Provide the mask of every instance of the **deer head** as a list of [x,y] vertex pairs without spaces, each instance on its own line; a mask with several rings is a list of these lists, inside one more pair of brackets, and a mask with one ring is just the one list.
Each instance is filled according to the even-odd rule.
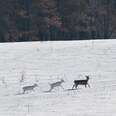
[[89,80],[89,76],[87,75],[85,76],[87,80]]
[[34,86],[37,87],[38,86],[35,82]]
[[61,79],[61,82],[65,82],[64,79]]

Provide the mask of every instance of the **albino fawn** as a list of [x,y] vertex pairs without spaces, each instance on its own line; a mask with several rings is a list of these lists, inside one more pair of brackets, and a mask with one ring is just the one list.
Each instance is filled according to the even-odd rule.
[[39,85],[35,84],[31,86],[27,86],[23,87],[23,95],[26,91],[35,90],[33,89]]
[[72,88],[73,90],[74,86],[76,90],[79,84],[80,85],[85,85],[86,88],[88,84],[88,86],[89,88],[90,86],[88,83],[89,77],[90,76],[84,76],[87,78],[84,80],[74,80],[74,84]]
[[56,87],[60,87],[64,89],[61,84],[65,81],[62,79],[61,80],[54,83],[51,83],[50,86],[49,92],[50,92]]

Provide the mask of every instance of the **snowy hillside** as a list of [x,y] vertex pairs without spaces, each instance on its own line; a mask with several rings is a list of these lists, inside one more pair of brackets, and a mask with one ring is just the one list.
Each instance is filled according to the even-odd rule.
[[[98,40],[94,41],[82,41],[50,42],[40,42],[18,43],[10,43],[0,44],[0,116],[116,116],[116,40]],[[85,79],[85,75],[90,75],[89,83],[92,88],[86,88],[83,86],[79,86],[77,90],[69,91],[72,87],[74,79]],[[49,84],[60,80],[62,78],[66,81],[63,84],[64,90],[61,88],[56,88],[51,92],[45,92],[49,90]],[[36,91],[30,91],[26,94],[22,94],[22,86],[32,85],[36,82],[39,86],[34,89]]]

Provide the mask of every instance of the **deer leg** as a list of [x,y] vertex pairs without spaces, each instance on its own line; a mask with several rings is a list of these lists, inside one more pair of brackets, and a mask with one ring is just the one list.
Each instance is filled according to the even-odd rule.
[[86,83],[85,85],[85,89],[87,87]]
[[47,91],[51,92],[52,89],[51,88]]
[[23,90],[23,94],[25,94],[25,90]]
[[53,88],[52,86],[49,90],[49,92],[51,92]]
[[78,86],[78,85],[79,84],[75,85],[76,90]]
[[72,88],[73,90],[75,86],[75,83]]
[[87,84],[89,88],[91,87],[89,86],[91,85]]

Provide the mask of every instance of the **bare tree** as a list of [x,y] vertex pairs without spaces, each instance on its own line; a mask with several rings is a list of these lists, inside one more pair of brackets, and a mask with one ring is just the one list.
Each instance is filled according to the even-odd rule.
[[19,79],[20,84],[24,82],[25,78],[25,72],[23,71],[21,75],[20,81]]

